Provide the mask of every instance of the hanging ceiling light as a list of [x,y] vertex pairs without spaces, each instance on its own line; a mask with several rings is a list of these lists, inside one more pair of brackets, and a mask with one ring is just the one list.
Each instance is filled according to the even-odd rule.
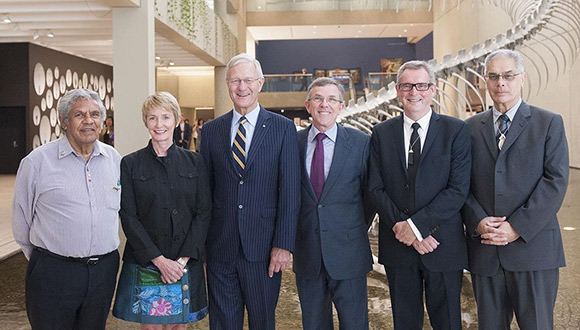
[[168,64],[170,65],[168,66],[174,66],[175,64],[171,59]]
[[6,24],[8,24],[12,23],[12,21],[8,15],[4,15],[2,19],[2,22]]
[[55,38],[53,37],[55,36],[53,32],[49,30],[48,34],[47,32],[47,37],[51,38]]
[[40,36],[38,32],[39,31],[35,31],[33,35],[33,40],[36,40],[40,38]]

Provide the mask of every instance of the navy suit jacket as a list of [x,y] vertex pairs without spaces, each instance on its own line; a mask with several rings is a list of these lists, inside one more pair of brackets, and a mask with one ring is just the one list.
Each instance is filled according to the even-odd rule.
[[251,144],[246,159],[246,166],[244,175],[241,179],[234,166],[230,139],[233,110],[205,124],[202,133],[202,145],[201,150],[208,169],[213,200],[211,221],[207,239],[208,262],[228,262],[237,259],[241,248],[246,259],[252,262],[269,260],[271,249],[275,247],[293,251],[295,242],[296,224],[300,200],[300,176],[298,147],[295,124],[287,118],[267,111],[261,107]]
[[[419,256],[429,271],[451,271],[463,269],[467,266],[467,256],[463,225],[460,212],[469,191],[471,160],[469,135],[467,125],[461,120],[451,117],[432,113],[416,176],[415,193],[415,213],[410,215],[408,210],[409,192],[404,145],[403,115],[393,118],[377,125],[373,129],[369,167],[369,186],[371,199],[380,216],[379,229],[379,262],[388,267],[407,267],[416,263]],[[412,246],[407,246],[397,240],[391,228],[399,221],[405,221],[410,217],[424,238],[431,235],[441,244],[432,252],[421,256]]]
[[341,280],[366,275],[372,268],[372,258],[367,231],[373,215],[368,202],[365,205],[365,197],[370,136],[356,130],[338,125],[338,130],[332,163],[319,201],[314,192],[306,167],[305,161],[309,128],[298,132],[300,154],[302,201],[299,216],[293,269],[296,274],[308,278],[314,278],[319,275],[322,262],[332,279]]
[[[522,102],[507,133],[505,142],[500,152],[496,145],[495,134],[492,110],[485,111],[468,119],[472,144],[472,173],[470,193],[463,210],[469,254],[469,268],[472,273],[485,276],[490,276],[496,274],[500,264],[508,271],[530,271],[552,269],[564,266],[565,262],[561,235],[556,214],[562,204],[567,188],[569,172],[568,148],[562,118],[558,115]],[[505,216],[515,230],[521,237],[506,246],[500,247],[480,244],[481,239],[476,232],[477,224],[486,216]]]

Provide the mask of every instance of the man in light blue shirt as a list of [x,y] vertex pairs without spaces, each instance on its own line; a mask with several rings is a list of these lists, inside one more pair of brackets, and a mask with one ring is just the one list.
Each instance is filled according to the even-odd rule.
[[84,89],[76,89],[68,92],[59,100],[58,111],[65,136],[35,149],[22,160],[17,174],[13,202],[12,221],[13,235],[29,262],[26,277],[26,307],[32,329],[104,329],[114,291],[119,259],[118,213],[120,206],[120,156],[114,148],[97,140],[105,115],[105,109],[97,93]]

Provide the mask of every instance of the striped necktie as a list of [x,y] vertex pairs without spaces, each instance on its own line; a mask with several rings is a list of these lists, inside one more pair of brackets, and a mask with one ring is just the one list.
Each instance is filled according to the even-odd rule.
[[243,175],[245,167],[246,151],[245,152],[246,136],[246,131],[243,125],[247,122],[246,116],[242,116],[239,121],[238,129],[237,130],[232,147],[232,154],[235,161],[236,168],[241,178],[242,174]]
[[498,149],[501,150],[505,141],[507,132],[508,130],[508,124],[510,120],[508,116],[506,114],[502,114],[498,119],[499,123],[499,130],[498,134],[496,138],[497,139]]

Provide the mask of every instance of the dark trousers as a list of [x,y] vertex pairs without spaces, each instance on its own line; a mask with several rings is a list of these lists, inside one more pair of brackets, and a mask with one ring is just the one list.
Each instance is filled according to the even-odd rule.
[[82,263],[51,255],[34,248],[29,261],[26,276],[26,305],[28,317],[33,330],[101,330],[105,328],[115,287],[117,273],[119,265],[119,254],[116,250],[104,256],[95,264]]
[[207,270],[209,301],[209,313],[210,329],[215,330],[235,330],[243,328],[244,314],[244,306],[247,310],[249,328],[253,330],[275,330],[275,313],[281,282],[281,272],[275,273],[271,279],[268,274],[269,261],[259,262],[249,262],[241,255],[234,261],[226,264],[208,259]]
[[424,309],[423,304],[423,291],[425,295],[425,303],[431,325],[434,330],[453,329],[461,329],[461,314],[460,297],[462,282],[462,270],[445,272],[432,272],[425,268],[418,257],[418,264],[408,268],[389,268],[385,267],[388,279],[394,322],[394,330],[423,330]]
[[332,303],[334,303],[339,319],[339,330],[364,330],[369,328],[368,319],[367,280],[366,275],[359,276],[351,279],[337,280],[332,279],[324,267],[322,267],[321,274],[317,277],[311,279],[296,275],[296,283],[300,300],[302,314],[303,330],[334,330],[332,310]]
[[519,272],[510,272],[501,267],[494,276],[489,277],[472,274],[472,281],[478,313],[478,328],[484,330],[509,330],[515,313],[518,325],[521,330],[546,330],[553,329],[553,312],[557,295],[559,279],[559,268],[539,271]]

